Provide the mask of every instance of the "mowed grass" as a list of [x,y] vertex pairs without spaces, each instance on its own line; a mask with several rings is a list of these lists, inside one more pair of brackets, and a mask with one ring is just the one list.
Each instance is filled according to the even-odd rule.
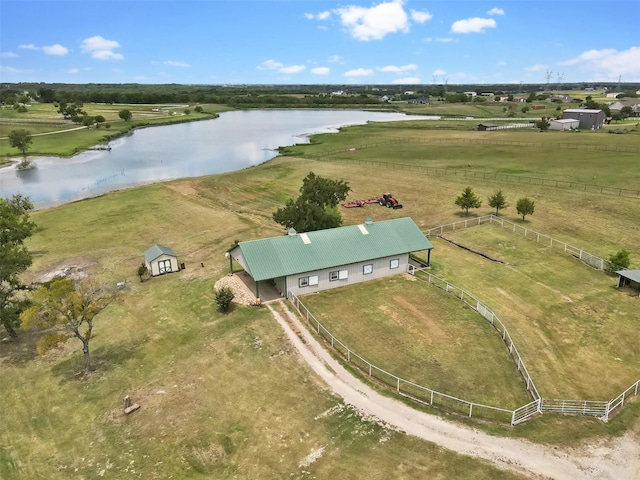
[[404,379],[449,395],[478,403],[510,409],[516,408],[529,402],[525,387],[511,360],[501,338],[481,316],[444,292],[416,278],[401,276],[304,296],[301,299],[327,329],[354,352],[378,367]]
[[[91,346],[95,372],[89,379],[74,376],[83,362],[78,342],[71,338],[63,348],[37,358],[33,346],[39,334],[23,332],[17,344],[1,343],[0,352],[3,407],[0,412],[0,476],[4,478],[101,478],[271,478],[338,475],[355,478],[364,472],[371,478],[414,478],[426,470],[435,478],[465,477],[472,471],[477,478],[519,478],[472,459],[455,454],[365,420],[333,396],[299,360],[267,309],[236,306],[224,316],[214,308],[213,285],[229,265],[223,254],[234,236],[247,237],[263,233],[260,216],[238,213],[197,194],[197,180],[141,187],[32,214],[40,229],[29,241],[36,258],[30,275],[34,278],[63,267],[78,266],[107,282],[122,280],[129,282],[119,302],[106,310],[97,319]],[[135,273],[144,249],[154,241],[169,245],[186,257],[186,271],[140,283]],[[142,408],[127,418],[122,413],[122,399],[127,395]],[[306,463],[307,456],[320,449],[325,449],[315,462]],[[258,168],[250,175],[265,175]]]
[[[92,349],[96,372],[88,381],[74,377],[82,362],[78,343],[71,339],[62,351],[36,359],[33,336],[23,333],[18,344],[0,343],[0,384],[5,395],[0,423],[0,473],[1,478],[68,478],[76,468],[87,478],[97,478],[103,468],[116,477],[168,478],[274,478],[303,476],[302,469],[317,477],[417,478],[427,471],[432,478],[515,478],[479,462],[362,421],[354,411],[341,410],[340,403],[302,366],[265,310],[236,307],[229,315],[220,315],[213,307],[213,283],[229,269],[223,252],[235,241],[278,235],[284,230],[271,219],[272,212],[297,191],[308,172],[350,182],[352,198],[366,198],[390,190],[399,197],[405,209],[393,210],[374,205],[342,211],[344,224],[361,223],[366,215],[378,220],[410,215],[424,229],[464,218],[453,202],[470,180],[383,168],[316,161],[291,156],[230,174],[171,182],[123,191],[32,214],[40,228],[28,243],[35,262],[25,277],[30,281],[67,266],[78,266],[107,282],[128,281],[121,303],[106,310],[97,321]],[[626,247],[636,267],[640,246],[638,201],[539,186],[517,186],[478,180],[471,183],[483,199],[501,187],[511,203],[524,194],[536,200],[536,210],[526,225],[604,256]],[[567,444],[639,430],[638,401],[632,401],[606,425],[597,419],[545,415],[515,429],[481,425],[503,435],[516,435],[553,444]],[[188,268],[180,273],[140,284],[136,274],[144,250],[154,243],[166,244],[178,252]],[[522,147],[519,151],[496,152],[496,160],[517,168],[518,162],[537,155],[540,173],[553,166],[556,159]],[[487,263],[463,262],[456,270],[461,286],[467,285],[466,276],[481,278]],[[548,370],[563,366],[565,343],[549,344],[556,353],[547,356]],[[143,407],[129,418],[121,415],[122,398],[128,394]],[[432,258],[436,269],[444,267],[447,246],[437,244]],[[326,444],[322,457],[307,467],[300,467],[307,455]],[[510,315],[488,296],[485,301],[496,310],[512,332]],[[619,168],[616,152],[602,152],[602,161],[612,170]],[[420,154],[418,149],[389,159],[401,162]],[[507,219],[520,221],[513,206],[503,212]],[[354,139],[349,136],[335,146],[347,149]],[[483,206],[470,215],[491,213],[491,208]],[[411,133],[391,125],[395,135]],[[589,171],[577,159],[574,168]],[[630,177],[638,171],[623,165]],[[337,413],[322,415],[334,406]],[[468,288],[484,299],[483,292]]]

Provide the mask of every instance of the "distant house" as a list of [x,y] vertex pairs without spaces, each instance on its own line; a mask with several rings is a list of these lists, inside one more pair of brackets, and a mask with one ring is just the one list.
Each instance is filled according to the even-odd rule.
[[144,256],[145,264],[151,276],[156,276],[179,271],[178,257],[171,248],[159,245],[156,244],[145,251]]
[[640,99],[636,98],[629,98],[625,97],[609,105],[609,107],[611,114],[619,114],[624,107],[630,107],[634,115],[640,115]]
[[575,119],[579,120],[579,128],[583,129],[594,130],[602,128],[603,125],[606,119],[606,115],[604,111],[599,109],[567,109],[563,111],[562,119]]
[[577,119],[569,118],[564,119],[560,119],[554,120],[556,119],[550,121],[549,130],[555,130],[562,131],[567,130],[578,129],[581,122]]
[[486,124],[482,123],[484,124],[478,124],[477,126],[477,130],[480,131],[488,131],[496,129],[497,125],[491,124]]
[[408,100],[408,103],[411,104],[430,104],[431,102],[429,97],[427,96],[423,96],[418,98]]
[[412,219],[407,217],[385,221],[375,222],[368,220],[362,224],[297,234],[292,228],[288,235],[243,242],[239,243],[228,251],[231,271],[235,260],[255,282],[255,296],[260,299],[260,283],[265,282],[273,284],[282,295],[287,296],[289,292],[301,295],[408,272],[409,264],[409,253],[428,250],[427,263],[429,263],[432,245]]

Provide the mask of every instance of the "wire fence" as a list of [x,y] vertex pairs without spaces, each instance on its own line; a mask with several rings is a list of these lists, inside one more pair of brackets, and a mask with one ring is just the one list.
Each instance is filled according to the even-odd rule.
[[[357,165],[367,165],[398,170],[410,171],[437,176],[455,176],[477,180],[496,181],[505,183],[549,187],[574,190],[589,193],[640,199],[640,189],[632,189],[582,183],[550,178],[542,178],[492,172],[481,172],[457,168],[437,167],[431,167],[418,164],[411,164],[352,158],[354,151],[365,149],[369,149],[405,143],[466,145],[470,144],[479,145],[514,146],[532,148],[549,148],[549,144],[534,142],[524,142],[504,140],[478,139],[428,139],[402,138],[382,141],[353,146],[348,149],[336,149],[313,154],[305,153],[303,157],[324,161],[342,162]],[[640,147],[629,145],[608,145],[572,143],[554,144],[554,148],[635,153],[640,153]]]

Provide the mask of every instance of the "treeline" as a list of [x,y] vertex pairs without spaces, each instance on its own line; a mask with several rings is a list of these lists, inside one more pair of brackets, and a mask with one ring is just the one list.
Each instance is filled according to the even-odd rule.
[[[33,100],[45,103],[92,103],[125,104],[199,103],[222,104],[243,108],[274,106],[291,107],[356,106],[379,105],[384,99],[407,100],[423,97],[444,98],[459,92],[491,93],[498,95],[545,90],[545,85],[540,84],[522,85],[507,84],[493,85],[303,85],[195,85],[169,84],[89,84],[5,83],[0,86],[0,102],[15,105]],[[606,87],[612,90],[621,89],[635,92],[640,86],[633,84],[599,84],[599,88]],[[585,88],[588,84],[562,84],[560,90],[573,90]]]

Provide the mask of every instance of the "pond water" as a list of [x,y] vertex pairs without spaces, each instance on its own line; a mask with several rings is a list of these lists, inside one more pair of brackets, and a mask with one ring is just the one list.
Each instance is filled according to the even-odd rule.
[[13,167],[0,168],[0,196],[9,197],[17,193],[28,196],[36,208],[44,208],[98,195],[118,189],[159,181],[221,173],[245,168],[262,163],[276,156],[278,147],[308,142],[311,134],[337,131],[339,127],[366,123],[370,121],[380,122],[413,119],[433,119],[437,117],[409,116],[399,113],[371,112],[352,110],[253,110],[226,112],[216,119],[134,130],[132,134],[113,141],[109,145],[111,150],[90,150],[69,158],[49,157],[32,157],[35,168],[19,172]]

